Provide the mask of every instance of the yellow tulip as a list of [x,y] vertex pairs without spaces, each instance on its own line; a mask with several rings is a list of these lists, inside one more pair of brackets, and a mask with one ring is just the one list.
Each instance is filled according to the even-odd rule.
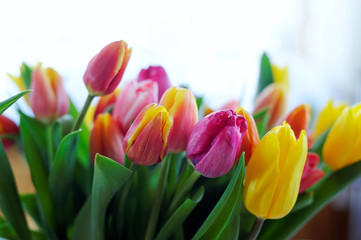
[[337,118],[339,116],[346,106],[345,104],[342,104],[335,106],[332,104],[332,100],[330,100],[327,105],[321,112],[316,123],[316,125],[313,134],[312,139],[315,140],[323,133],[328,129],[330,128]]
[[251,213],[260,218],[269,219],[278,219],[283,217],[289,213],[295,204],[298,194],[303,170],[307,155],[307,135],[303,130],[297,140],[289,124],[284,123],[280,126],[275,127],[264,136],[258,144],[248,164],[244,181],[244,202],[246,207]]
[[273,82],[282,84],[285,88],[285,89],[288,94],[289,88],[289,76],[288,67],[280,68],[277,66],[273,64],[271,64],[273,78]]
[[361,160],[361,104],[352,108],[346,107],[341,114],[337,119],[333,125],[326,139],[323,149],[323,156],[324,160],[332,169],[336,170]]

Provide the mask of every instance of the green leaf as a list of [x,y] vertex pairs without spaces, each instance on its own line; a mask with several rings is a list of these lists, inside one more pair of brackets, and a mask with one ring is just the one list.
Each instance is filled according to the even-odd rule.
[[52,194],[53,204],[54,202],[56,220],[58,225],[58,231],[65,231],[67,222],[66,215],[67,204],[71,193],[68,189],[71,189],[71,185],[73,178],[77,147],[77,142],[80,131],[76,131],[70,133],[63,138],[59,145],[56,153],[55,158],[52,164],[50,173],[49,178],[49,186]]
[[204,222],[193,238],[193,240],[204,239],[219,239],[219,238],[223,231],[231,222],[234,211],[239,213],[240,203],[242,198],[241,194],[243,185],[242,182],[245,169],[244,166],[244,153],[243,153],[237,167],[234,172],[232,177],[226,189],[221,198],[210,214]]
[[73,228],[73,234],[71,239],[74,240],[87,240],[91,239],[91,198],[90,196],[79,212],[75,220]]
[[270,118],[269,109],[270,108],[266,107],[253,115],[259,135],[260,139],[261,138],[266,134],[269,121]]
[[21,75],[24,80],[25,86],[28,90],[30,88],[31,84],[31,75],[33,70],[28,65],[24,63],[23,63],[20,69],[21,71]]
[[304,208],[300,211],[296,211],[291,213],[285,217],[281,219],[277,220],[269,220],[265,221],[264,225],[261,231],[259,239],[288,239],[294,234],[309,220],[318,212],[328,203],[339,193],[350,184],[355,180],[361,176],[361,161],[360,161],[330,174],[325,179],[314,191],[313,203],[307,207]]
[[0,174],[1,178],[0,185],[0,205],[3,212],[6,218],[15,231],[18,236],[22,239],[31,239],[29,230],[28,229],[23,210],[18,193],[11,167],[8,159],[2,144],[0,140]]
[[226,240],[235,240],[239,239],[239,234],[241,222],[240,221],[240,213],[239,215],[238,211],[234,211],[228,225],[224,228],[219,238],[219,239]]
[[50,230],[55,230],[53,209],[52,198],[48,182],[49,163],[44,150],[46,147],[46,126],[40,122],[35,119],[31,118],[20,112],[20,126],[21,138],[24,145],[24,149],[26,158],[30,169],[32,180],[37,192],[38,197],[41,205],[41,214],[44,214],[43,225],[49,225]]
[[155,239],[157,240],[168,239],[169,239],[182,224],[196,206],[201,200],[204,194],[204,189],[202,186],[195,194],[191,199],[187,198],[177,209],[171,216],[163,226],[158,234]]
[[38,203],[37,196],[34,194],[25,194],[20,196],[22,204],[26,210],[32,218],[37,224],[40,228],[42,222],[40,212],[38,207]]
[[0,103],[0,115],[13,104],[19,99],[26,94],[32,91],[33,90],[28,90],[21,92],[1,102]]
[[299,195],[298,196],[297,200],[291,212],[295,212],[309,206],[313,203],[314,197],[314,196],[313,192],[305,192]]
[[321,158],[322,160],[323,158],[322,151],[324,143],[325,143],[327,137],[330,130],[329,128],[328,130],[321,134],[312,145],[312,147],[310,151],[313,152],[317,153]]
[[270,61],[266,53],[264,53],[261,58],[260,69],[260,73],[259,77],[258,86],[257,95],[265,88],[274,81],[273,78],[272,69]]
[[115,194],[128,180],[132,176],[132,171],[121,165],[115,161],[109,158],[97,154],[95,158],[94,175],[92,192],[91,199],[91,239],[96,240],[100,240],[104,239],[105,212],[111,200]]

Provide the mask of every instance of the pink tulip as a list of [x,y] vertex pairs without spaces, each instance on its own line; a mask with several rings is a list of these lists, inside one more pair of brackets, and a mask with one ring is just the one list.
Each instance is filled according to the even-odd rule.
[[187,149],[187,158],[191,160],[195,167],[195,169],[203,175],[210,178],[222,176],[230,171],[239,153],[242,141],[247,129],[247,123],[244,117],[238,115],[232,110],[223,110],[221,111],[215,112],[201,119],[194,127],[188,140]]
[[109,44],[102,49],[89,63],[83,77],[84,82],[87,88],[90,95],[97,96],[101,96],[106,95],[111,93],[115,90],[122,78],[127,65],[131,54],[131,50],[125,41],[117,41]]
[[150,79],[156,82],[157,82],[159,91],[159,99],[167,89],[171,87],[171,83],[170,82],[167,74],[163,67],[159,66],[149,66],[148,69],[142,69],[140,73],[139,74],[137,81],[139,82]]
[[158,92],[157,83],[151,80],[147,80],[138,83],[134,81],[129,82],[124,88],[120,94],[115,104],[113,111],[113,116],[118,122],[124,135],[126,133],[130,126],[142,109],[146,106],[151,103],[156,103],[158,98]]
[[69,101],[64,87],[60,76],[54,69],[50,68],[43,69],[41,65],[39,64],[32,73],[31,78],[31,88],[33,91],[30,95],[30,105],[36,117],[40,120],[44,122],[51,122],[64,115],[68,112],[69,106]]
[[299,192],[300,193],[304,192],[307,189],[312,186],[316,183],[323,177],[325,173],[321,170],[317,168],[316,168],[319,162],[319,156],[315,153],[308,152],[307,159],[303,170],[300,187]]

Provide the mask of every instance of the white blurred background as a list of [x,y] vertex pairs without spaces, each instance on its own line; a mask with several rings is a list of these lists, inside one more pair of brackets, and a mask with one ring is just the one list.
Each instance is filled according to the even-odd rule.
[[[0,101],[18,92],[17,88],[10,80],[6,73],[18,75],[20,66],[23,61],[32,66],[41,61],[44,67],[53,67],[63,76],[66,87],[78,107],[84,102],[87,92],[82,81],[82,76],[89,61],[100,49],[110,42],[121,39],[126,40],[134,50],[124,77],[124,81],[135,78],[141,69],[153,65],[163,65],[174,85],[187,84],[197,95],[204,95],[207,103],[212,107],[216,108],[233,99],[242,100],[242,105],[247,109],[251,109],[258,77],[260,56],[266,50],[274,64],[289,67],[291,90],[288,110],[303,102],[309,103],[316,111],[325,105],[329,98],[351,104],[361,99],[361,0],[279,0],[233,1],[229,0],[217,1],[171,1],[167,0],[139,1],[132,0],[124,1],[22,1],[0,1]],[[359,189],[349,196],[352,209],[350,216],[350,239],[361,233],[358,227],[361,221],[361,195]],[[9,109],[6,114],[15,114],[14,109]]]

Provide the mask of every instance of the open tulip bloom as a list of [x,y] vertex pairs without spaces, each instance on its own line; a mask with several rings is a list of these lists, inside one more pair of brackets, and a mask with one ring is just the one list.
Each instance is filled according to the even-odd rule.
[[[19,110],[19,122],[0,115],[0,208],[0,239],[71,239],[75,240],[132,239],[288,239],[338,193],[361,175],[361,104],[352,106],[328,104],[321,112],[314,128],[309,126],[312,111],[309,105],[303,103],[285,115],[289,88],[289,76],[287,67],[281,68],[271,63],[266,53],[262,56],[260,76],[254,109],[245,109],[234,99],[216,112],[202,105],[202,97],[196,98],[190,89],[174,87],[162,66],[151,66],[140,71],[138,78],[132,81],[121,82],[132,52],[125,41],[115,41],[106,46],[90,60],[83,79],[88,96],[79,112],[64,89],[61,75],[51,68],[42,68],[41,64],[33,67],[22,64],[19,77],[9,75],[22,92],[0,103],[0,114],[24,95],[34,114],[27,115],[23,109]],[[17,192],[13,171],[30,171],[31,178],[21,180],[31,183],[34,190],[26,194]],[[27,165],[25,169],[11,168],[7,154],[15,148],[24,155]],[[91,105],[92,99],[99,97],[97,104]],[[198,120],[199,112],[207,114]]]

